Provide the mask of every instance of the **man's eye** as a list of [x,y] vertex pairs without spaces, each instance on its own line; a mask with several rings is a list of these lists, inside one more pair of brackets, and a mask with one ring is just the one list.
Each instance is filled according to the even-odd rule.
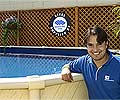
[[98,43],[98,45],[102,45],[102,43]]
[[87,46],[92,46],[92,44],[87,44]]

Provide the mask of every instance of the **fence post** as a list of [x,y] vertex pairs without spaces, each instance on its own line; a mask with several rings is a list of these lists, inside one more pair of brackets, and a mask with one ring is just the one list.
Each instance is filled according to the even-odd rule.
[[75,10],[75,47],[78,47],[78,7],[76,5]]
[[[19,30],[17,30],[17,46],[19,46]],[[20,17],[19,13],[19,9],[17,12],[17,18],[19,21],[19,15]]]

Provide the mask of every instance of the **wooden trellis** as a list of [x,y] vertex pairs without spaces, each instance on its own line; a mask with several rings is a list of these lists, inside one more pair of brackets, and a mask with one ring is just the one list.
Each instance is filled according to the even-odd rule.
[[[75,17],[75,8],[60,8],[62,9],[58,9],[38,10],[20,11],[20,17],[19,17],[23,25],[22,26],[22,30],[20,32],[21,35],[20,40],[20,45],[24,45],[37,46],[75,46],[75,19],[74,21]],[[71,21],[71,27],[70,31],[67,35],[63,36],[57,36],[54,34],[52,32],[50,28],[50,20],[52,16],[56,13],[58,13],[59,12],[64,12],[70,17]]]
[[[12,34],[9,35],[8,44],[9,45],[31,46],[49,46],[54,47],[58,46],[69,47],[80,47],[84,46],[83,44],[83,40],[84,34],[88,28],[94,26],[94,25],[98,25],[100,26],[108,33],[109,37],[109,45],[111,49],[120,49],[120,36],[116,37],[111,31],[108,26],[109,26],[110,22],[111,22],[115,19],[115,15],[112,12],[113,7],[111,6],[97,6],[93,7],[79,7],[65,8],[47,9],[26,10],[10,11],[1,11],[0,13],[0,17],[1,21],[2,21],[11,16],[15,16],[19,19],[22,24],[21,30],[19,32],[20,36],[18,39],[14,38]],[[62,36],[57,36],[51,31],[50,26],[50,20],[53,15],[60,12],[65,12],[70,18],[70,30],[66,35]],[[0,25],[0,45],[2,45],[2,28]]]
[[79,32],[78,30],[79,41],[78,45],[81,46],[83,46],[83,42],[81,41],[83,38],[85,32],[89,27],[93,27],[94,25],[98,25],[102,27],[108,34],[109,38],[109,48],[114,49],[120,49],[120,36],[116,37],[115,34],[113,34],[109,27],[110,26],[110,22],[112,22],[115,18],[116,17],[112,12],[113,7],[111,6],[101,6],[97,7],[97,6],[95,7],[79,7]]

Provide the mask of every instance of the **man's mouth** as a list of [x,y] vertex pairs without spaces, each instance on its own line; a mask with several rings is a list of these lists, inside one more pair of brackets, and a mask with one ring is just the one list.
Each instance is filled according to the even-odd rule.
[[95,53],[92,54],[96,55],[99,55],[99,52]]

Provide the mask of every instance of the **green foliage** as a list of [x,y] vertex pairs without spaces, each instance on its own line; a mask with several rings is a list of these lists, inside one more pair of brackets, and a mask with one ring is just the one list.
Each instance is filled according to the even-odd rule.
[[1,23],[2,25],[3,31],[2,35],[3,45],[6,46],[7,46],[8,34],[13,33],[13,34],[16,38],[18,36],[17,33],[17,29],[18,31],[21,27],[21,23],[13,16],[14,17],[10,16],[12,17],[6,19],[6,20]]
[[110,26],[110,28],[116,36],[117,37],[120,33],[120,6],[118,6],[114,7],[115,8],[111,11],[117,16],[114,20],[114,21],[111,22],[109,28]]

